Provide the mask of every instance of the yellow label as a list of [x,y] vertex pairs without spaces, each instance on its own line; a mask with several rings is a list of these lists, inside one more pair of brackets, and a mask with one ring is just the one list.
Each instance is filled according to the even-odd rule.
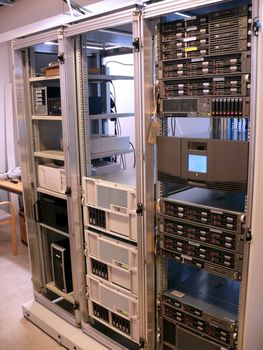
[[157,136],[161,135],[160,134],[160,130],[161,126],[160,121],[154,120],[152,120],[151,123],[149,130],[148,137],[148,141],[147,139],[148,144],[155,144],[157,140]]
[[120,263],[119,266],[124,269],[128,270],[129,268],[130,267],[126,264]]
[[187,47],[186,49],[185,47],[185,52],[189,52],[196,51],[199,49],[196,47]]

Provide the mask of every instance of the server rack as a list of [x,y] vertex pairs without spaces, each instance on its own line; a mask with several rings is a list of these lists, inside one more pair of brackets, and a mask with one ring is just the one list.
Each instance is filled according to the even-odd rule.
[[[83,195],[82,201],[85,232],[85,252],[87,268],[86,284],[89,322],[83,322],[84,333],[90,330],[89,321],[96,330],[100,329],[125,347],[133,349],[147,346],[154,348],[154,323],[150,329],[146,324],[149,311],[150,323],[154,321],[153,306],[148,309],[147,304],[154,305],[153,282],[153,234],[148,238],[152,247],[146,248],[146,239],[144,211],[145,195],[143,148],[144,144],[144,122],[142,114],[142,98],[143,88],[139,73],[141,69],[141,54],[135,43],[140,34],[141,26],[141,12],[135,8],[127,18],[107,16],[100,21],[90,21],[85,28],[84,24],[65,30],[65,39],[77,48],[75,59],[71,66],[72,76],[78,80],[77,90],[79,113],[82,185]],[[113,131],[117,138],[129,136],[132,144],[129,149],[121,147],[114,150],[111,144],[106,151],[101,151],[102,144],[95,135],[103,134],[104,139],[112,130],[112,123],[116,124]],[[109,69],[111,61],[117,61],[129,54],[132,65],[132,74],[112,74]],[[125,81],[132,86],[131,93],[120,96],[120,90],[117,86],[117,81]],[[121,97],[129,105],[129,100],[135,100],[130,111],[125,105],[123,110],[119,110],[118,101]],[[128,166],[123,169],[117,167],[124,154],[128,154],[127,159]],[[126,133],[120,136],[118,125],[125,129],[126,120],[130,126]],[[94,110],[93,101],[99,102],[99,107]],[[148,222],[153,221],[152,212]],[[118,59],[113,59],[118,51]],[[148,195],[152,195],[153,185]],[[76,64],[76,76],[73,68]],[[150,286],[146,286],[146,281],[150,282]],[[110,97],[110,89],[114,93]],[[120,305],[115,304],[120,300]],[[108,299],[104,297],[107,293]]]
[[[108,15],[82,22],[73,27],[24,39],[18,39],[14,44],[15,65],[18,71],[16,76],[18,108],[18,121],[22,126],[20,134],[20,141],[25,150],[22,165],[30,243],[30,250],[33,278],[35,299],[65,320],[82,327],[83,331],[111,349],[154,347],[155,342],[153,276],[153,237],[145,234],[145,225],[152,226],[153,216],[148,214],[147,221],[144,217],[146,192],[144,180],[145,166],[143,157],[144,149],[144,121],[142,117],[142,103],[143,85],[139,74],[142,70],[142,54],[133,43],[141,34],[141,13],[137,7],[130,7],[115,16]],[[29,88],[24,90],[24,86],[28,87],[29,77],[28,71],[32,63],[28,57],[32,47],[47,41],[54,41],[58,44],[59,76],[62,112],[62,116],[46,116],[47,108],[39,105],[34,110],[41,114],[31,119],[46,123],[55,121],[63,125],[63,136],[64,154],[65,162],[66,184],[66,194],[61,193],[61,185],[56,196],[60,201],[59,211],[63,219],[59,221],[59,225],[54,217],[45,215],[52,208],[53,182],[51,188],[39,189],[31,194],[30,190],[37,187],[38,173],[34,156],[41,159],[48,154],[33,154],[41,150],[32,148],[32,122],[25,116],[30,115],[32,102]],[[65,252],[54,241],[43,244],[41,236],[42,231],[39,227],[67,236],[69,232],[74,293],[72,303],[76,319],[72,319],[67,312],[62,311],[49,301],[42,289],[46,287],[46,272],[48,262],[52,271],[51,260],[47,262],[45,254],[51,242],[53,254]],[[121,46],[120,54],[130,53],[136,73],[131,76],[115,74],[109,74],[102,61],[106,50],[113,56],[117,48],[106,47],[107,42]],[[120,80],[131,81],[135,101],[134,111],[125,110],[122,114],[117,112],[111,97],[109,85]],[[111,120],[127,118],[133,118],[135,144],[127,147],[127,137],[106,138]],[[127,182],[127,171],[123,177],[124,183],[115,177],[100,176],[100,172],[119,170],[119,155],[131,153],[130,163],[136,162],[136,170],[131,173],[132,183]],[[49,89],[42,89],[42,81],[46,80],[43,75],[35,79],[41,87],[34,92],[35,102],[46,99]],[[109,203],[95,202],[90,195],[94,188],[103,196],[103,191],[111,197]],[[54,336],[54,331],[48,326],[41,326],[37,319],[25,307],[24,314]],[[66,346],[70,346],[66,335],[57,333],[54,337]],[[95,247],[106,247],[113,253],[107,261],[104,249],[97,251]],[[52,140],[51,129],[47,127],[40,135]],[[39,206],[33,206],[40,191],[45,195]],[[148,199],[152,198],[153,186],[149,180],[147,195]],[[55,284],[51,290],[61,296],[63,291],[58,291]],[[95,48],[88,48],[87,40],[93,42]],[[41,185],[50,186],[50,181],[41,181]],[[48,164],[40,163],[43,172]],[[83,207],[84,227],[82,222],[81,203]],[[63,277],[57,283],[58,287],[63,282]],[[54,277],[57,271],[53,261]],[[69,302],[69,297],[64,295],[63,298]],[[100,49],[103,44],[103,56]],[[125,163],[122,159],[122,166],[126,167]],[[146,238],[150,245],[146,247]],[[98,173],[95,177],[93,169]],[[125,95],[127,100],[132,97]],[[56,175],[61,176],[61,170]]]
[[[243,321],[246,299],[248,255],[250,235],[252,194],[251,187],[253,182],[252,167],[247,172],[248,162],[244,168],[249,177],[245,179],[248,185],[242,188],[229,178],[209,182],[212,169],[210,161],[206,157],[208,148],[203,145],[209,143],[211,139],[234,140],[236,135],[228,133],[234,128],[233,119],[229,124],[227,117],[249,118],[250,164],[253,157],[253,149],[255,120],[255,90],[250,88],[256,85],[256,77],[249,67],[252,61],[256,65],[257,49],[256,34],[250,26],[257,16],[258,3],[254,1],[251,7],[244,7],[245,17],[242,8],[231,10],[231,3],[195,11],[193,3],[179,8],[179,15],[187,15],[176,19],[164,11],[172,3],[163,6],[156,4],[148,6],[145,11],[146,27],[152,25],[156,40],[153,45],[156,61],[156,69],[158,116],[157,120],[160,124],[161,136],[157,141],[157,174],[158,178],[157,227],[157,340],[159,349],[206,349],[233,348],[243,349]],[[210,125],[211,133],[208,138],[194,130],[189,135],[180,117],[197,118],[196,125],[204,123],[202,117],[211,118]],[[227,199],[228,206],[221,206],[228,195],[235,197],[234,202],[242,204],[239,208],[235,205],[231,207],[231,199]],[[242,91],[242,80],[246,74],[251,74],[251,85],[249,80]],[[240,51],[243,67],[238,68],[237,57],[230,56]],[[223,28],[231,23],[236,22],[240,30]],[[229,88],[233,79],[240,87]],[[228,41],[235,36],[235,43],[230,47]],[[230,272],[229,267],[236,265],[238,271]],[[198,169],[193,164],[200,155]],[[224,234],[237,232],[235,238]],[[244,75],[236,80],[237,76],[234,70]],[[233,297],[231,301],[225,296],[229,293]],[[230,67],[226,62],[236,64],[234,68]],[[207,131],[207,125],[198,130]],[[232,189],[240,194],[228,193]],[[237,252],[228,255],[233,248]],[[220,37],[224,37],[224,42],[220,43]],[[239,140],[245,140],[241,134]],[[232,9],[238,4],[234,2]],[[213,197],[221,200],[213,201]],[[250,346],[257,348],[252,342]],[[149,131],[156,125],[152,124]],[[213,302],[216,297],[218,304]],[[224,49],[227,55],[223,57]],[[164,156],[169,154],[169,160]],[[182,149],[186,144],[187,150]],[[227,163],[228,153],[225,157]],[[230,288],[227,293],[225,288]]]
[[[231,291],[235,290],[234,296],[239,295],[239,323],[237,329],[235,323],[227,322],[223,324],[223,329],[217,329],[216,335],[223,338],[221,339],[216,338],[211,328],[212,333],[207,336],[201,336],[197,334],[204,334],[204,329],[212,324],[215,325],[215,319],[211,319],[212,315],[228,314],[231,321],[237,313],[236,308],[232,309],[227,307],[221,308],[214,308],[213,313],[206,314],[204,304],[209,305],[209,295],[206,295],[208,299],[203,300],[203,308],[205,321],[200,319],[200,309],[186,310],[189,305],[189,299],[185,298],[182,300],[181,294],[187,294],[188,283],[195,279],[196,283],[200,283],[200,279],[204,279],[208,280],[207,285],[211,286],[221,284],[220,280],[221,272],[213,274],[213,279],[210,275],[206,275],[206,271],[200,270],[203,273],[195,274],[195,270],[187,269],[187,265],[179,265],[182,269],[173,267],[178,285],[178,290],[170,296],[169,292],[163,294],[163,305],[158,298],[157,303],[157,310],[164,313],[165,308],[174,311],[178,304],[180,307],[179,313],[174,316],[183,319],[185,314],[195,327],[202,327],[198,330],[193,332],[191,327],[187,328],[181,325],[182,321],[177,319],[176,324],[170,319],[163,318],[163,322],[158,317],[158,326],[155,332],[155,324],[153,314],[154,309],[153,294],[154,287],[152,278],[147,278],[147,287],[144,292],[144,312],[141,318],[141,324],[143,329],[141,334],[145,334],[145,340],[144,347],[154,348],[154,337],[157,336],[157,349],[161,346],[166,349],[174,348],[174,344],[178,341],[177,346],[183,349],[189,347],[194,343],[203,349],[207,346],[210,349],[214,348],[217,349],[220,343],[224,348],[226,332],[230,332],[231,340],[235,337],[234,333],[238,330],[239,335],[238,340],[238,348],[243,349],[250,348],[252,344],[256,350],[261,342],[260,331],[256,331],[257,327],[251,327],[251,310],[255,311],[251,296],[254,292],[252,285],[247,285],[247,280],[252,281],[258,286],[260,291],[261,286],[257,279],[255,263],[260,261],[259,242],[261,241],[259,233],[260,227],[258,220],[259,215],[256,209],[253,209],[254,217],[252,221],[252,202],[253,180],[253,170],[254,166],[253,159],[255,128],[256,111],[255,102],[254,104],[256,84],[258,97],[257,108],[260,108],[260,86],[256,79],[257,73],[255,68],[251,73],[253,83],[251,87],[250,99],[242,97],[242,101],[233,101],[231,110],[231,99],[227,100],[228,97],[210,99],[208,103],[201,97],[197,96],[194,101],[190,101],[190,111],[188,103],[187,108],[180,109],[179,112],[190,115],[199,117],[203,115],[208,116],[208,110],[211,110],[210,114],[215,117],[219,115],[226,116],[233,110],[235,115],[243,111],[247,114],[249,101],[251,106],[250,127],[250,148],[249,167],[248,188],[246,202],[246,220],[244,230],[242,235],[236,232],[229,231],[223,232],[225,241],[221,241],[218,236],[219,232],[208,226],[202,226],[202,231],[205,231],[205,237],[209,237],[212,245],[220,246],[228,244],[230,237],[234,243],[235,251],[244,252],[243,257],[244,262],[242,272],[242,293],[240,293],[238,286],[234,280],[229,279],[230,285],[225,287],[226,294],[228,286]],[[104,24],[104,19],[108,26],[127,23],[127,18],[130,18],[131,10],[121,12],[120,16],[104,15],[101,22],[92,19],[87,22],[82,22],[66,29],[65,33],[55,31],[48,33],[41,34],[35,37],[17,40],[14,45],[15,49],[15,61],[17,84],[18,115],[20,134],[20,138],[21,154],[23,159],[22,164],[22,169],[24,181],[25,197],[28,230],[31,241],[30,250],[33,279],[35,291],[35,296],[42,304],[51,309],[63,318],[68,320],[67,316],[49,303],[39,292],[43,285],[44,277],[44,271],[41,257],[39,254],[39,233],[36,234],[38,225],[35,220],[32,203],[36,202],[31,190],[32,182],[36,177],[32,160],[33,154],[32,155],[30,124],[25,117],[30,109],[30,105],[29,90],[26,89],[26,99],[23,92],[24,88],[23,81],[28,82],[28,76],[23,67],[27,65],[27,56],[21,53],[20,49],[40,43],[49,40],[55,40],[58,36],[60,47],[60,52],[64,53],[61,58],[67,58],[60,66],[62,77],[64,94],[68,97],[62,100],[64,105],[67,117],[67,123],[63,123],[63,128],[67,126],[66,134],[63,129],[63,134],[67,135],[68,141],[67,145],[70,150],[68,153],[72,169],[72,164],[74,164],[71,180],[71,185],[72,197],[66,201],[72,202],[73,206],[67,206],[67,209],[72,211],[68,218],[73,220],[76,233],[74,240],[74,253],[79,267],[75,274],[78,280],[78,300],[83,328],[86,333],[92,334],[101,342],[112,348],[122,348],[116,342],[107,340],[102,333],[94,331],[94,328],[90,328],[88,320],[86,293],[85,271],[83,255],[84,241],[81,223],[81,211],[79,207],[80,192],[79,173],[83,176],[87,176],[87,165],[91,161],[87,158],[86,146],[84,132],[86,127],[85,122],[85,107],[87,112],[88,106],[84,107],[85,100],[82,95],[84,90],[81,86],[86,86],[84,81],[87,77],[82,75],[81,54],[80,39],[73,36],[89,31],[100,29]],[[137,52],[134,57],[139,74],[136,74],[135,79],[136,92],[138,100],[142,99],[136,106],[138,115],[144,115],[138,123],[140,126],[137,130],[137,135],[138,149],[143,152],[137,154],[140,165],[137,170],[137,178],[141,179],[145,176],[142,189],[139,181],[137,181],[137,186],[138,203],[143,203],[144,215],[143,226],[145,231],[143,251],[147,261],[144,268],[145,276],[149,277],[153,275],[153,251],[158,248],[156,256],[157,260],[157,292],[167,290],[167,268],[165,260],[160,257],[159,252],[159,236],[156,242],[156,248],[153,241],[154,234],[153,217],[154,210],[153,187],[153,181],[154,147],[150,144],[146,142],[149,130],[152,124],[152,117],[155,110],[154,82],[155,68],[153,64],[157,50],[157,44],[152,42],[153,34],[156,34],[156,25],[159,21],[160,16],[168,14],[172,11],[182,11],[197,8],[198,6],[207,5],[219,2],[228,4],[224,1],[180,1],[175,4],[169,0],[162,3],[153,4],[145,7],[142,12],[144,21],[142,21],[140,12],[134,10],[133,17],[133,22],[135,49]],[[200,224],[185,222],[169,217],[163,216],[160,221],[160,228],[162,224],[170,228],[176,225],[178,230],[188,232],[191,236],[191,243],[193,243],[193,239],[197,240],[203,237],[204,233],[200,231]],[[262,35],[257,23],[262,23],[261,13],[259,9],[261,5],[261,1],[253,1],[253,10],[252,21],[253,25],[252,34],[252,57],[253,67],[260,67],[256,59],[257,53],[257,36],[261,37]],[[169,118],[169,114],[178,113],[178,103],[180,99],[174,96],[177,101],[177,105],[167,106],[162,102],[160,110]],[[249,256],[249,244],[243,241],[250,238],[251,222],[252,228],[256,233],[252,241],[253,255]],[[170,88],[169,80],[171,81],[170,73],[175,74],[177,67],[171,67],[168,65],[164,70],[168,80],[167,87],[169,84],[168,92]],[[216,63],[208,58],[208,67],[202,67],[202,79],[209,74],[209,69]],[[157,182],[157,190],[163,195],[167,190],[169,193],[170,184],[166,186],[162,183]],[[177,86],[173,91],[185,91],[189,92],[188,79],[182,83],[187,86]],[[75,142],[76,134],[80,141],[80,167],[76,161],[78,158],[78,151]],[[206,88],[210,83],[211,75],[208,80],[200,80],[200,76],[194,84],[201,82],[206,87],[202,90],[211,90]],[[260,139],[258,136],[256,145],[257,145],[256,159],[260,159]],[[200,306],[200,298],[196,294],[191,301],[192,304]],[[183,72],[187,72],[192,69],[190,60],[190,65],[183,67]],[[101,259],[101,266],[105,277],[105,260]],[[101,240],[101,232],[96,236],[93,231],[91,235],[95,236],[97,242]],[[241,61],[249,62],[246,55],[242,54]],[[240,81],[234,86],[235,92],[239,91]],[[185,283],[181,284],[180,277],[184,277],[187,273],[189,278],[184,278]],[[78,89],[78,100],[71,99]],[[260,305],[260,297],[258,292],[254,296]],[[241,66],[238,63],[234,73],[237,77],[237,73]],[[256,177],[258,178],[261,170],[256,166]],[[200,90],[200,85],[194,85],[195,92]],[[122,324],[122,330],[128,329],[127,324]],[[164,338],[167,340],[166,344],[159,345]],[[259,45],[259,49],[258,57],[260,57],[262,47]],[[240,216],[240,210],[231,214]],[[256,195],[257,204],[260,203],[260,198]],[[75,62],[79,62],[75,73]],[[236,344],[228,342],[229,346],[236,346]],[[179,76],[181,76],[182,67],[180,65]],[[78,120],[74,119],[78,110]],[[92,270],[92,265],[88,264],[88,269]],[[103,309],[99,308],[95,310],[99,313]],[[247,69],[248,65],[245,64],[242,69]],[[161,129],[165,130],[165,124],[164,122]],[[95,270],[99,271],[100,269],[97,264]],[[102,283],[99,287],[109,286]],[[160,63],[160,72],[164,71]],[[168,111],[164,112],[164,107],[168,107]],[[205,338],[210,340],[208,345]],[[250,270],[248,274],[248,260]],[[114,319],[115,324],[120,321]],[[259,22],[255,21],[258,15]],[[228,72],[231,72],[231,63]],[[192,110],[193,105],[198,107]],[[140,214],[140,205],[137,210]],[[103,279],[102,272],[99,278]],[[177,303],[181,300],[181,306]],[[192,311],[193,317],[189,317]],[[230,339],[227,333],[227,341]],[[234,57],[231,59],[235,60],[238,58]],[[260,187],[256,181],[257,188]],[[108,245],[113,243],[107,241]],[[256,121],[260,124],[260,119]],[[92,257],[96,256],[98,261],[98,254]],[[77,308],[78,303],[74,304]],[[185,266],[187,271],[183,270]],[[231,299],[228,304],[231,305]],[[187,87],[188,90],[183,89]]]
[[[75,139],[75,131],[72,127],[70,136],[68,131],[71,115],[67,108],[64,83],[62,60],[58,61],[58,57],[60,49],[59,33],[57,30],[52,32],[39,35],[14,42],[14,59],[16,70],[15,74],[16,84],[17,108],[20,144],[22,149],[21,158],[23,183],[25,187],[24,195],[32,272],[32,277],[35,299],[61,317],[74,325],[80,325],[79,300],[79,296],[77,280],[77,270],[85,269],[81,259],[77,263],[75,244],[81,239],[78,230],[80,223],[80,212],[75,211],[78,206],[78,181],[74,182],[78,169],[78,157],[73,156],[73,162],[68,147],[71,137]],[[71,152],[77,154],[78,150],[75,142],[71,144]],[[61,259],[55,261],[55,246]],[[74,217],[72,214],[73,205],[75,209]],[[40,174],[40,169],[44,170],[44,174]],[[57,167],[58,172],[52,172]]]

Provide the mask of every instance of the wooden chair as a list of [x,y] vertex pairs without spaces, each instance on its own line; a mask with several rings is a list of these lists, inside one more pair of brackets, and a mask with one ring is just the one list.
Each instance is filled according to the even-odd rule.
[[14,207],[12,203],[7,201],[3,201],[5,202],[0,202],[0,207],[3,206],[8,206],[9,208],[9,212],[6,211],[0,208],[0,225],[10,224],[11,225],[12,245],[13,254],[16,255],[17,255],[17,248],[16,231],[15,212]]

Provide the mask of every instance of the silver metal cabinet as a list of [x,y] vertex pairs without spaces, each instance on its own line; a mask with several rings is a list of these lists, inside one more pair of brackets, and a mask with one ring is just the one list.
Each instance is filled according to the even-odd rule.
[[[260,311],[262,288],[259,275],[261,236],[260,207],[260,103],[261,85],[258,75],[261,70],[261,47],[258,42],[262,35],[260,28],[262,1],[252,1],[252,13],[247,6],[248,19],[246,14],[229,12],[221,17],[212,13],[249,4],[245,1],[173,1],[167,0],[140,7],[131,7],[115,13],[108,13],[76,23],[62,30],[57,30],[14,41],[14,58],[18,123],[19,127],[25,205],[29,238],[29,246],[35,299],[62,319],[81,327],[89,340],[88,334],[109,349],[139,348],[156,349],[220,349],[259,350],[262,344],[260,329],[254,325],[253,318]],[[211,131],[221,139],[233,137],[233,129],[247,131],[249,147],[246,189],[241,195],[245,183],[235,185],[236,194],[228,193],[229,183],[224,187],[206,176],[209,166],[207,149],[212,147],[206,137],[189,136],[189,131]],[[62,236],[69,240],[74,293],[65,293],[53,283],[51,251],[55,250]],[[43,195],[67,202],[68,233],[44,221],[38,207]],[[40,185],[39,168],[45,171],[50,161],[65,165],[66,180],[58,192]],[[218,29],[226,21],[236,34],[251,39],[248,49],[236,49],[237,44],[243,45],[243,37],[233,43],[226,54],[222,42],[216,43],[223,31],[211,28],[218,18]],[[49,92],[42,87],[60,87],[62,116],[50,113],[39,103],[38,96]],[[42,76],[37,58],[45,51],[59,56],[59,76]],[[184,150],[180,155],[187,158],[183,171],[174,168],[175,161],[170,146],[185,145],[185,135],[194,152]],[[68,348],[85,349],[85,340],[77,346],[76,337],[72,340],[46,326],[41,327]],[[165,137],[155,146],[147,141],[153,120],[160,120],[160,134]],[[204,195],[213,195],[214,191],[221,191],[221,206],[201,202]],[[157,155],[164,148],[162,170],[168,166],[172,173],[160,174]],[[182,15],[190,19],[182,21],[184,30],[173,27],[174,19],[182,19]],[[200,180],[206,188],[201,188],[186,171],[200,175]],[[195,56],[200,44],[204,44],[212,50]],[[239,25],[243,19],[248,25],[238,33],[232,23]],[[224,266],[210,260],[220,253]],[[174,53],[182,52],[180,44],[186,48],[182,56],[174,57]],[[59,135],[63,135],[63,152],[58,150],[61,146]],[[56,43],[52,48],[42,44],[49,41]],[[214,227],[217,221],[224,222],[225,227]],[[175,192],[186,185],[191,187],[186,191]],[[35,317],[34,322],[40,325],[46,322]],[[184,105],[179,102],[190,97],[190,101]],[[232,200],[240,204],[233,207],[229,204]],[[66,248],[59,246],[58,255]],[[199,23],[204,31],[198,33]],[[187,209],[191,215],[184,218]],[[218,303],[210,302],[216,296]],[[210,19],[202,23],[201,17]],[[133,66],[132,74],[126,72]],[[236,158],[242,154],[237,149]],[[28,318],[28,308],[23,312]]]
[[[155,348],[154,287],[154,242],[153,183],[151,178],[146,179],[146,149],[152,157],[152,148],[145,145],[145,125],[143,104],[144,84],[141,77],[144,67],[141,14],[140,8],[130,6],[127,10],[82,22],[66,29],[14,41],[14,60],[16,71],[18,122],[20,126],[20,144],[23,149],[22,164],[30,254],[34,287],[35,300],[65,320],[82,328],[85,333],[110,349]],[[59,277],[52,256],[61,258],[67,248],[59,242],[61,235],[70,243],[70,251],[74,292],[62,292]],[[24,307],[24,314],[65,346],[79,349],[86,344],[78,345],[52,326],[46,325],[44,319],[34,313],[40,308],[34,305],[30,308]],[[68,230],[58,227],[53,216],[57,206],[60,202],[66,203]],[[48,95],[52,88],[60,89],[61,115],[49,111],[48,101],[59,96]],[[59,74],[46,70],[44,74],[40,69],[52,62],[52,54],[59,62]],[[63,175],[65,180],[58,189],[53,182]],[[71,305],[71,311],[57,303]],[[59,109],[57,101],[53,100],[51,105]],[[61,141],[63,135],[63,152]]]
[[[148,211],[148,204],[153,210],[153,182],[150,177],[147,182],[145,175],[145,125],[143,104],[144,86],[141,76],[143,69],[143,59],[141,11],[136,8],[88,21],[65,30],[65,41],[75,47],[75,59],[68,71],[77,82],[76,90],[79,125],[79,138],[81,154],[82,198],[85,235],[87,306],[88,320],[83,319],[82,327],[85,333],[100,331],[107,334],[112,347],[135,349],[142,347],[153,349],[155,345],[154,300],[154,214]],[[96,335],[101,342],[105,342],[105,335]]]
[[[253,316],[248,310],[252,305],[252,286],[249,281],[256,280],[255,261],[259,259],[255,247],[261,242],[257,234],[253,235],[253,216],[256,234],[259,227],[255,212],[252,211],[254,185],[253,181],[256,120],[259,116],[256,110],[257,68],[259,63],[258,38],[261,33],[253,23],[257,23],[258,9],[263,5],[256,1],[251,3],[227,2],[206,2],[184,1],[176,4],[166,1],[147,6],[144,10],[144,23],[146,34],[150,27],[154,40],[151,47],[156,65],[152,72],[158,96],[152,96],[152,104],[156,101],[161,137],[157,141],[157,206],[156,210],[157,228],[156,250],[157,328],[157,349],[217,349],[221,348],[234,349],[260,349],[262,341],[246,320],[247,315]],[[226,50],[228,55],[243,51],[241,61],[243,65],[241,69],[233,67],[231,80],[240,73],[247,82],[245,86],[249,88],[238,93],[242,98],[242,111],[239,115],[246,118],[249,147],[249,161],[241,168],[246,174],[246,190],[236,187],[236,183],[227,188],[226,179],[224,184],[217,181],[212,184],[209,161],[216,168],[220,161],[216,156],[206,157],[209,146],[203,148],[206,135],[199,136],[197,132],[213,131],[212,138],[216,138],[218,131],[221,138],[227,139],[229,130],[240,130],[240,122],[229,124],[227,107],[211,104],[219,102],[227,102],[227,96],[237,94],[238,90],[234,89],[228,94],[225,82],[221,92],[210,89],[209,77],[213,77],[213,81],[227,81],[228,67],[212,70],[213,62],[219,55],[219,61],[224,60]],[[240,193],[232,198],[239,197],[240,208],[231,213],[239,216],[240,235],[235,236],[235,255],[229,254],[233,247],[226,242],[223,250],[227,248],[222,260],[216,260],[225,238],[233,242],[234,237],[227,236],[234,227],[228,224],[225,230],[217,227],[219,216],[223,214],[226,220],[234,220],[227,210],[231,209],[231,189]],[[224,27],[229,23],[234,23],[236,16],[241,35],[244,21],[244,36],[246,40],[242,49],[241,36],[230,47],[225,36],[223,48],[220,38],[226,31]],[[221,166],[215,174],[219,175],[221,168],[224,172],[223,177],[230,179],[226,163],[232,151],[229,146]],[[218,196],[221,192],[221,206],[210,200],[213,196],[214,187]],[[235,157],[247,156],[248,152],[240,149],[232,159],[233,166]],[[233,259],[234,273],[229,273],[229,262],[224,258]],[[209,297],[213,296],[217,285],[217,302],[213,303]],[[242,14],[242,10],[228,10],[246,5],[246,13]],[[212,212],[216,213],[214,221],[209,222],[208,218],[213,216]],[[201,156],[195,167],[191,161]],[[255,249],[253,256],[249,253],[251,245]],[[222,269],[217,267],[218,262],[226,266]],[[237,118],[237,113],[229,113]],[[260,296],[255,302],[260,304]],[[252,226],[252,245],[250,234]],[[153,108],[152,116],[157,110]],[[260,291],[261,283],[257,282]],[[200,9],[199,5],[207,5]],[[236,29],[229,30],[233,34]],[[251,78],[246,80],[246,74]],[[192,105],[194,99],[197,105]],[[220,10],[227,12],[216,13]],[[242,172],[235,172],[240,176]]]
[[58,54],[64,49],[61,47],[60,32],[56,31],[25,39],[17,40],[13,44],[14,54],[19,135],[19,143],[22,151],[21,155],[22,173],[27,226],[28,230],[30,258],[35,299],[61,317],[74,325],[80,325],[78,278],[78,271],[85,269],[82,259],[77,260],[77,254],[81,239],[81,216],[79,199],[80,195],[79,175],[78,147],[76,141],[76,121],[72,118],[73,112],[68,106],[66,101],[65,78],[62,55],[58,64]]

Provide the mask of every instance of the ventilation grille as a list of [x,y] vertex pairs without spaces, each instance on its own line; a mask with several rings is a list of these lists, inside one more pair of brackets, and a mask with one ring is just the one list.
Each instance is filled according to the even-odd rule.
[[176,346],[176,328],[175,324],[172,323],[168,321],[163,319],[163,341],[172,345]]
[[162,172],[158,172],[158,180],[161,181],[167,182],[174,183],[181,187],[186,186],[193,185],[197,187],[199,186],[203,188],[205,186],[206,188],[225,191],[234,192],[241,192],[246,193],[247,187],[247,183],[243,182],[200,182],[200,183],[189,180],[174,176],[166,174]]
[[204,339],[185,330],[179,327],[177,327],[177,348],[181,350],[220,350],[221,346],[214,343],[210,341]]
[[111,209],[111,205],[115,205],[120,207],[127,208],[128,199],[127,198],[127,192],[123,190],[114,189],[102,186],[98,186],[97,189],[97,205],[103,208],[107,209]]

